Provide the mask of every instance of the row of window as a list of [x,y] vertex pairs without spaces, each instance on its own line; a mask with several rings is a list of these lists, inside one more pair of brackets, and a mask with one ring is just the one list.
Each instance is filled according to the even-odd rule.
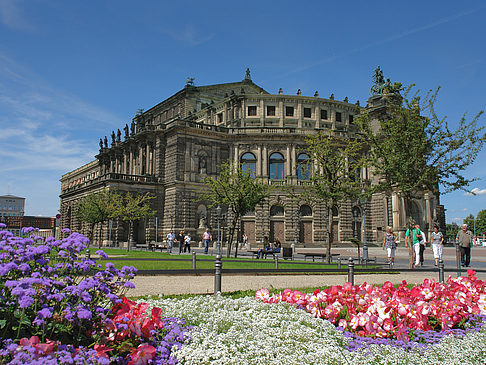
[[[285,157],[280,153],[276,152],[269,155],[269,167],[268,174],[271,179],[280,180],[284,180],[284,167]],[[297,175],[299,180],[309,180],[311,171],[310,168],[310,156],[304,153],[300,153],[297,158]],[[252,177],[256,177],[256,164],[257,160],[254,154],[248,151],[241,156],[240,162],[242,170],[250,173]]]
[[[291,106],[285,106],[285,117],[293,117],[295,113],[295,108]],[[276,116],[276,106],[266,106],[266,116]],[[247,116],[257,116],[257,106],[248,106],[247,111]],[[312,108],[308,108],[304,107],[303,110],[304,118],[312,118]],[[328,120],[328,110],[324,109],[320,109],[320,119],[324,120]],[[343,122],[343,116],[341,112],[335,112],[335,118],[336,122]],[[349,117],[349,123],[354,123],[354,116],[350,114]]]
[[[3,210],[21,210],[23,209],[22,206],[18,205],[20,206],[12,205],[3,205]],[[0,209],[2,209],[2,205],[0,203]]]

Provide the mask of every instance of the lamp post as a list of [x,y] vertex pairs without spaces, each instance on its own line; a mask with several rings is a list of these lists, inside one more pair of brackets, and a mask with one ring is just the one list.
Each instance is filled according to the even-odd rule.
[[220,228],[221,210],[222,210],[220,206],[218,205],[216,209],[218,229],[217,236],[217,254],[220,255],[221,255],[221,251],[220,234]]
[[363,214],[362,213],[363,219],[363,260],[366,264],[368,262],[368,258],[369,258],[368,254],[368,250],[366,234],[366,198],[364,197],[365,189],[363,188],[361,192],[360,205],[361,205]]
[[294,215],[295,228],[294,233],[294,247],[297,246],[298,242],[298,236],[299,220],[297,219],[299,215],[299,213],[296,209],[294,212]]

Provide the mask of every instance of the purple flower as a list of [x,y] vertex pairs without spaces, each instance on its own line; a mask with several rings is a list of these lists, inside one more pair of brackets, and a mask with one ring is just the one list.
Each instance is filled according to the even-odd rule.
[[6,224],[2,223],[0,223],[0,228],[6,228]]
[[71,234],[71,230],[67,228],[63,228],[65,229],[62,229],[63,234],[64,233]]
[[38,311],[38,316],[41,318],[51,318],[52,316],[52,312],[50,308],[43,308],[42,310]]
[[24,295],[20,297],[18,301],[20,309],[21,308],[27,308],[31,306],[34,302],[34,299],[31,297],[27,295]]
[[124,283],[123,286],[127,288],[133,288],[131,289],[135,288],[135,285],[132,283],[128,281]]
[[99,250],[94,253],[105,259],[109,258],[108,257],[108,256],[104,251],[100,250]]
[[83,307],[82,307],[78,309],[77,314],[78,318],[81,319],[91,319],[92,317],[92,312]]

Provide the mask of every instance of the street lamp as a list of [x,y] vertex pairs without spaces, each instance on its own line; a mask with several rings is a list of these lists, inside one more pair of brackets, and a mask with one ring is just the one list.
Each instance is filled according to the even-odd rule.
[[221,255],[221,251],[220,234],[220,228],[221,210],[222,210],[220,206],[218,205],[216,209],[216,215],[218,227],[217,238],[217,254],[220,255]]
[[367,200],[365,197],[365,189],[363,188],[361,192],[360,203],[361,209],[362,207],[363,225],[363,260],[366,264],[369,258],[368,253],[368,249],[366,235],[366,204]]

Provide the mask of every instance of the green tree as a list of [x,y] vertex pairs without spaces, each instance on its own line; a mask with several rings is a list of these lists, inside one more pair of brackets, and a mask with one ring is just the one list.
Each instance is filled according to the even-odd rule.
[[77,215],[80,220],[90,225],[90,242],[93,242],[94,238],[94,229],[97,224],[99,224],[99,237],[98,244],[101,248],[102,236],[101,238],[102,226],[108,219],[113,217],[119,196],[116,192],[105,190],[101,191],[101,192],[90,194],[83,198],[77,205]]
[[[224,206],[231,212],[231,216],[230,237],[227,249],[227,257],[230,257],[234,235],[241,216],[249,212],[254,210],[256,206],[264,202],[270,196],[270,186],[263,183],[252,177],[251,171],[245,171],[238,166],[235,166],[228,162],[221,164],[221,171],[218,177],[205,177],[204,182],[207,189],[200,194],[200,200],[205,200],[209,202],[209,207]],[[235,257],[237,256],[237,244],[236,246]]]
[[130,246],[134,241],[134,222],[138,220],[145,219],[155,215],[155,211],[151,209],[150,202],[154,197],[147,193],[143,195],[134,195],[127,193],[117,200],[118,204],[115,208],[114,216],[119,217],[124,221],[129,222],[129,241],[127,246],[127,250],[130,250]]
[[486,210],[480,210],[475,218],[471,213],[468,217],[464,218],[464,223],[468,225],[468,226],[471,231],[475,230],[474,231],[477,236],[482,236],[483,232],[486,232]]
[[359,140],[345,138],[341,138],[321,133],[307,138],[308,149],[307,150],[315,168],[312,172],[310,179],[311,185],[305,194],[310,194],[313,200],[317,200],[325,204],[327,208],[327,216],[326,229],[328,234],[327,243],[326,259],[329,264],[331,261],[331,249],[333,241],[332,209],[349,199],[358,199],[364,186],[361,180],[358,172],[361,168],[364,162],[363,157],[362,145]]
[[[380,177],[378,188],[383,191],[395,192],[404,198],[406,214],[410,218],[410,203],[413,198],[418,198],[426,191],[431,191],[438,195],[460,189],[468,191],[468,186],[475,178],[468,178],[463,175],[464,170],[474,162],[486,139],[483,126],[478,127],[478,120],[483,112],[479,112],[471,121],[466,120],[465,114],[460,120],[456,129],[452,129],[445,118],[439,118],[435,111],[438,89],[434,92],[428,92],[423,98],[417,93],[410,97],[412,87],[409,87],[402,97],[398,92],[382,95],[383,101],[387,111],[377,118],[372,109],[366,109],[355,121],[365,142],[369,147],[369,163],[374,170],[374,174]],[[409,263],[412,263],[412,249],[409,253]],[[443,191],[439,192],[439,185]]]
[[445,236],[446,242],[455,242],[455,239],[460,228],[459,227],[454,221],[452,224],[446,224],[446,234]]

